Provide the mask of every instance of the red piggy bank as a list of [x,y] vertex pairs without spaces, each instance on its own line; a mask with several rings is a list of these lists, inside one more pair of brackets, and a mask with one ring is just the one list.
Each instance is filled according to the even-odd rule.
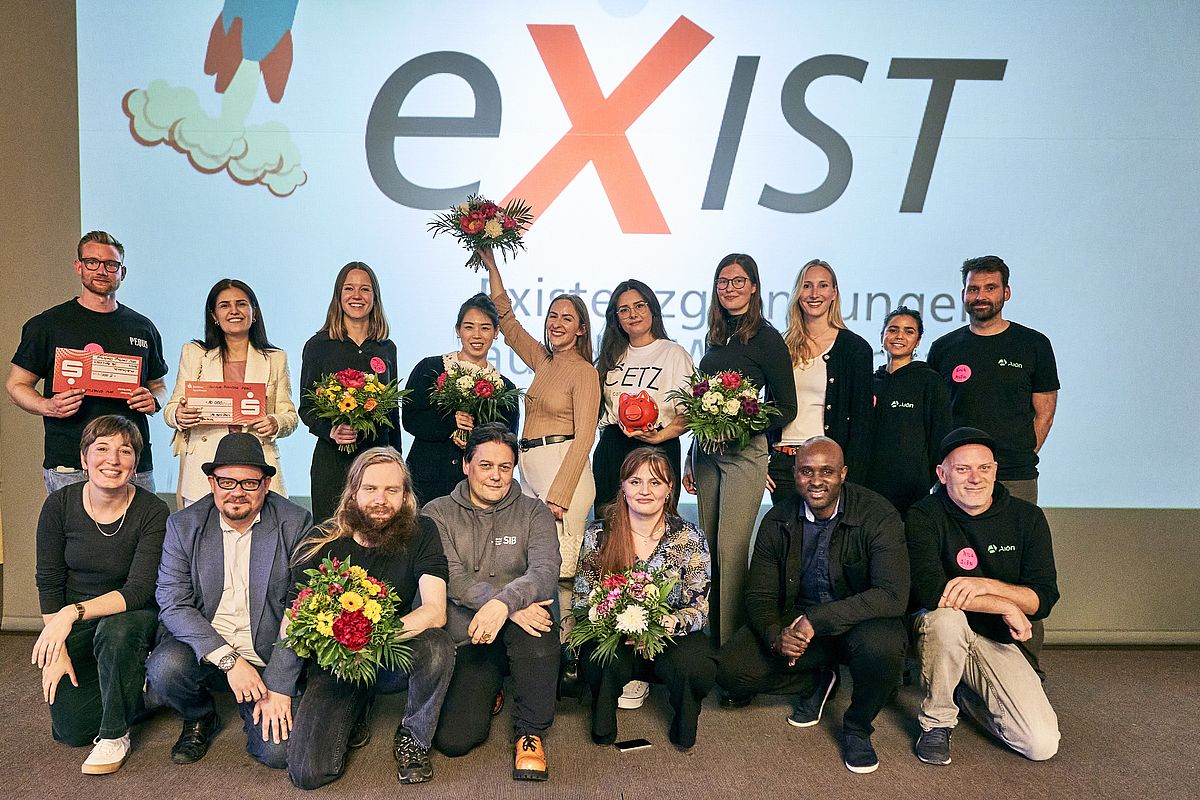
[[621,424],[626,430],[632,432],[649,430],[658,418],[658,409],[656,403],[649,396],[645,390],[633,395],[624,392],[619,396],[618,417]]

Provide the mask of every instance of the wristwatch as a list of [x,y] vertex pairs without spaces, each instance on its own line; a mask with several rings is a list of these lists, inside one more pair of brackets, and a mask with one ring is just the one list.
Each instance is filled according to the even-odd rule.
[[216,666],[223,672],[228,673],[235,665],[239,656],[236,652],[230,652],[220,658]]

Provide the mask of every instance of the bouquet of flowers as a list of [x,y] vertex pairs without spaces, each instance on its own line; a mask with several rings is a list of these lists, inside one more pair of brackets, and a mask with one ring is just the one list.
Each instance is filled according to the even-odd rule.
[[678,578],[665,576],[665,570],[649,571],[640,561],[631,570],[606,576],[588,595],[588,609],[576,609],[576,625],[567,637],[570,647],[577,649],[588,640],[598,642],[591,659],[603,666],[615,657],[618,646],[630,640],[638,652],[651,661],[673,640],[666,627],[673,622],[670,615],[673,610],[666,602]]
[[[355,431],[374,438],[380,425],[389,428],[395,427],[387,414],[399,407],[410,390],[400,390],[396,380],[385,383],[377,376],[387,368],[382,360],[377,357],[371,360],[372,374],[353,369],[346,369],[324,376],[305,392],[306,397],[312,400],[318,417],[330,420],[333,425],[347,424]],[[339,449],[347,453],[355,452],[355,444],[339,445]]]
[[470,195],[466,201],[435,217],[427,226],[434,236],[447,232],[472,254],[466,265],[477,271],[484,264],[476,251],[483,249],[499,250],[506,260],[509,253],[515,256],[518,250],[525,250],[523,235],[533,221],[532,209],[522,200],[515,199],[502,207],[478,195]]
[[689,379],[688,390],[674,390],[668,396],[685,408],[688,429],[705,452],[714,453],[733,443],[739,448],[747,446],[752,434],[765,429],[769,423],[769,416],[780,414],[779,410],[769,403],[760,402],[758,397],[759,389],[739,372],[729,371],[706,375],[697,371]]
[[369,685],[375,681],[377,667],[408,670],[411,666],[411,648],[402,638],[404,628],[397,613],[400,600],[391,586],[369,575],[365,569],[337,559],[324,558],[318,568],[304,570],[309,579],[307,583],[298,583],[299,595],[285,614],[289,621],[283,644],[302,658],[315,658],[317,663],[341,679]]
[[[521,393],[519,389],[507,389],[499,374],[456,362],[438,376],[434,385],[430,390],[430,399],[432,404],[450,414],[461,411],[471,414],[477,423],[484,424],[498,420],[501,409],[512,409],[517,403]],[[450,438],[460,447],[465,447],[468,433],[457,428]]]

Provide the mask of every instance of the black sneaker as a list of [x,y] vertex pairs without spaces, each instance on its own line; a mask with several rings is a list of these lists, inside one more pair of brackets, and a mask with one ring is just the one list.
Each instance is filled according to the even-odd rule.
[[788,724],[797,727],[810,727],[819,723],[824,707],[836,692],[839,679],[838,670],[824,670],[818,674],[817,687],[813,693],[796,704],[792,713],[787,719]]
[[400,726],[395,734],[393,754],[398,764],[398,781],[403,784],[410,784],[430,781],[433,775],[433,771],[428,749],[424,747],[404,728]]
[[725,692],[720,695],[718,702],[719,707],[727,709],[736,709],[748,706],[753,702],[754,695],[738,695],[733,693]]
[[372,735],[371,722],[371,712],[372,704],[368,703],[364,708],[362,713],[352,726],[348,739],[347,745],[349,749],[358,749],[364,747],[370,740]]
[[177,764],[190,764],[199,761],[206,755],[212,738],[220,727],[220,720],[215,710],[207,716],[197,721],[184,721],[182,731],[170,753],[171,761]]
[[935,728],[928,730],[922,730],[916,744],[916,754],[919,760],[928,764],[942,766],[951,764],[950,745],[951,728]]
[[848,732],[843,732],[841,739],[842,752],[845,765],[852,772],[858,774],[865,774],[873,772],[878,768],[879,762],[875,751],[869,737],[864,737]]

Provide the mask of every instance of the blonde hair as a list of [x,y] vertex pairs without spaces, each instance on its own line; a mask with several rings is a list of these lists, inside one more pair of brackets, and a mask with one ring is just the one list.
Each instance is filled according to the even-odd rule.
[[330,519],[317,526],[318,533],[307,541],[292,560],[296,564],[305,562],[330,543],[339,539],[352,537],[354,532],[349,523],[349,512],[356,502],[356,495],[361,485],[366,469],[376,464],[395,464],[400,470],[402,477],[403,502],[397,516],[400,521],[401,534],[405,539],[411,534],[416,524],[417,504],[410,473],[400,453],[390,446],[367,449],[358,455],[349,467],[346,484],[340,496],[336,511]]
[[345,340],[347,334],[341,302],[342,289],[351,271],[359,269],[368,275],[372,288],[372,307],[368,317],[367,338],[377,341],[383,341],[389,337],[389,328],[384,311],[378,278],[370,266],[361,261],[352,261],[343,266],[336,277],[333,293],[324,325],[317,333],[325,333],[333,340]]
[[831,327],[838,329],[847,329],[840,308],[840,295],[836,274],[828,263],[819,259],[813,259],[805,264],[799,272],[794,284],[788,310],[788,326],[783,335],[793,366],[809,365],[819,353],[813,352],[812,341],[808,332],[804,314],[800,307],[800,291],[807,275],[813,268],[822,268],[828,271],[834,290],[834,297],[829,305],[826,317]]

